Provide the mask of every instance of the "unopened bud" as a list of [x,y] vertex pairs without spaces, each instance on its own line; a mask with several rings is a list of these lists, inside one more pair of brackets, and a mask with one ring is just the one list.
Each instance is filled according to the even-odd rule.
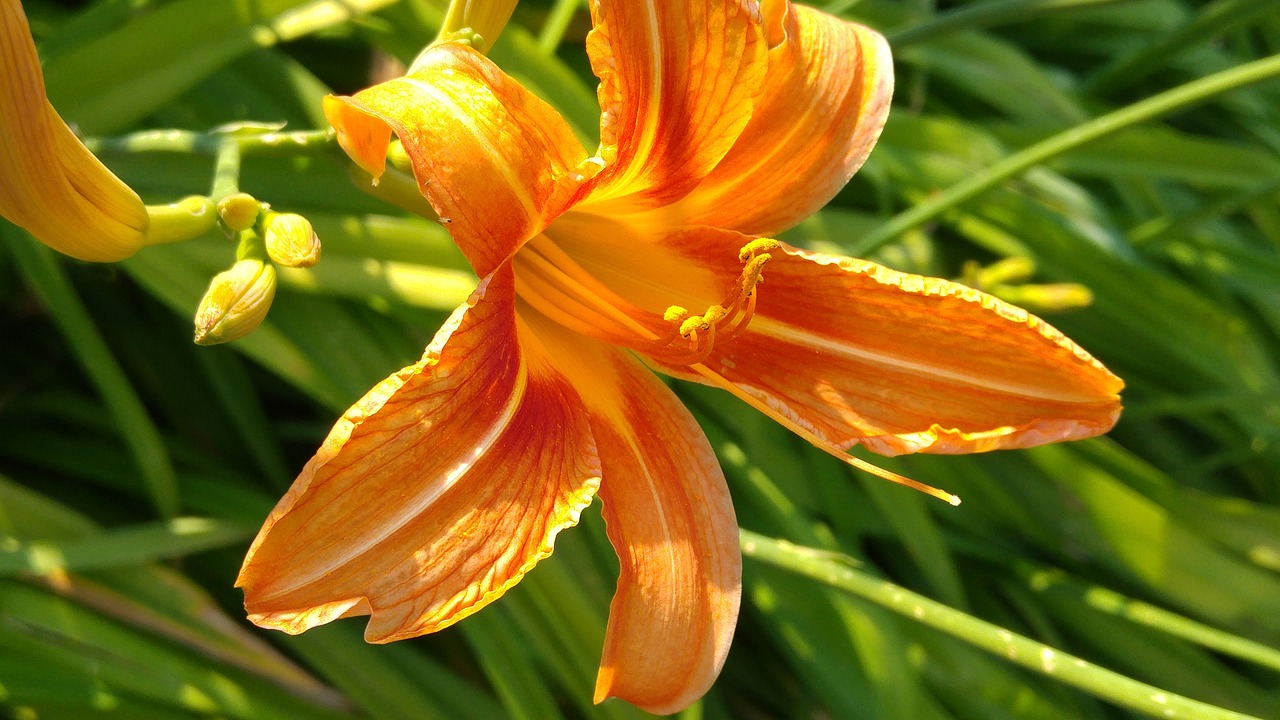
[[215,275],[199,305],[195,317],[195,343],[202,345],[214,345],[238,339],[252,332],[264,319],[275,295],[277,285],[276,270],[271,264],[255,259],[239,260],[231,269]]
[[240,232],[252,228],[255,224],[262,207],[262,203],[247,193],[239,192],[227,196],[218,201],[217,208],[218,215],[229,230],[233,232]]
[[412,176],[414,172],[412,160],[403,145],[399,140],[393,140],[389,145],[387,150],[386,157],[387,162],[396,169],[408,175]]
[[310,222],[303,216],[292,213],[269,214],[264,224],[264,238],[267,254],[272,261],[282,266],[294,268],[306,268],[314,266],[320,260],[321,244]]

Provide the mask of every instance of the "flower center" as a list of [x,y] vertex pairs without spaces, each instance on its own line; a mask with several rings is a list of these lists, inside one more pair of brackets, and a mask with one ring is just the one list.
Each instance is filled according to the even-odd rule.
[[640,308],[608,287],[543,234],[527,243],[515,256],[517,292],[523,300],[548,317],[583,334],[615,344],[628,347],[662,363],[684,366],[700,364],[710,355],[715,345],[733,339],[747,326],[755,312],[758,286],[763,282],[763,269],[772,256],[768,252],[779,247],[777,240],[757,239],[745,244],[738,254],[743,269],[723,300],[696,314],[679,305],[670,305],[662,314]]

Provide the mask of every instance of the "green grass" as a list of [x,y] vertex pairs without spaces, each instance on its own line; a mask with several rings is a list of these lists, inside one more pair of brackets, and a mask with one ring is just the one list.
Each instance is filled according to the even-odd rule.
[[[968,272],[1063,329],[1127,381],[1125,416],[1107,439],[981,456],[899,458],[884,465],[964,497],[958,509],[851,471],[720,392],[676,385],[717,448],[734,496],[746,552],[742,619],[723,675],[708,696],[681,717],[945,720],[1280,717],[1280,60],[1280,8],[1268,0],[836,0],[827,8],[880,29],[894,42],[898,82],[892,118],[868,164],[826,209],[785,236],[791,242],[869,257],[904,270],[951,277],[1018,257],[1025,277]],[[0,718],[374,718],[634,718],[645,714],[619,702],[589,703],[617,566],[595,510],[558,542],[557,552],[495,606],[440,634],[381,647],[363,644],[357,619],[292,637],[260,632],[245,621],[232,582],[250,536],[340,412],[376,381],[417,358],[448,310],[468,293],[469,274],[443,228],[357,191],[342,157],[324,142],[303,153],[246,148],[240,186],[279,210],[307,214],[322,235],[326,256],[314,272],[286,273],[266,324],[231,347],[195,348],[189,320],[210,276],[230,263],[235,248],[216,237],[146,250],[117,267],[66,261],[0,221]],[[366,85],[374,51],[408,61],[433,37],[442,9],[430,0],[315,2],[308,0],[101,0],[87,5],[27,1],[55,106],[84,133],[105,138],[172,126],[200,133],[227,121],[287,121],[294,131],[321,128],[320,97]],[[595,131],[594,85],[581,48],[587,11],[575,0],[525,0],[491,57],[557,106],[588,142]],[[214,167],[208,144],[154,146],[137,137],[94,144],[106,162],[152,203],[209,191]],[[1089,306],[1059,302],[1062,283],[1088,288]]]

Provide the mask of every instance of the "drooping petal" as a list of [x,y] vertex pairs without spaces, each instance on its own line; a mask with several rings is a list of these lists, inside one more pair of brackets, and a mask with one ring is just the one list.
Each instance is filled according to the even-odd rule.
[[419,58],[413,74],[376,85],[351,97],[326,97],[325,115],[338,132],[338,141],[354,161],[376,178],[384,174],[387,145],[393,132],[400,138],[412,161],[418,184],[479,276],[487,275],[529,238],[541,231],[571,200],[585,178],[580,172],[598,168],[593,164],[580,168],[587,155],[568,125],[556,111],[471,48],[458,43],[445,43],[429,49]]
[[1030,446],[1103,434],[1115,424],[1121,407],[1118,395],[1124,384],[1084,350],[1041,319],[989,295],[949,281],[900,273],[867,261],[810,253],[783,246],[766,266],[754,318],[740,336],[718,347],[703,365],[755,398],[774,417],[793,422],[842,450],[858,443],[877,453],[892,455],[915,452],[964,453]]
[[574,524],[598,487],[600,470],[588,422],[573,387],[537,353],[515,317],[513,281],[508,264],[487,278],[438,334],[421,361],[384,380],[346,413],[269,517],[246,557],[237,585],[243,588],[251,621],[294,634],[342,616],[371,614],[364,636],[371,642],[387,642],[437,630],[470,615],[501,595],[550,552],[557,532]]
[[771,236],[793,226],[825,205],[850,179],[870,153],[887,118],[893,87],[893,68],[889,47],[881,35],[865,27],[784,0],[766,4],[768,18],[784,36],[780,43],[769,50],[768,71],[756,109],[737,142],[711,174],[678,206],[682,222],[734,229],[750,235]]
[[111,262],[125,259],[142,246],[149,222],[145,206],[135,192],[108,170],[79,140],[47,101],[39,59],[19,0],[0,0],[0,109],[0,214],[59,252],[87,261]]
[[720,161],[747,124],[766,65],[766,49],[760,24],[741,0],[591,0],[593,27],[586,47],[599,82],[598,95],[602,113],[600,154],[607,165],[593,200],[625,198],[646,207],[663,207],[688,192]]
[[736,623],[741,591],[741,564],[736,519],[721,469],[702,431],[676,397],[653,374],[628,355],[562,329],[543,319],[537,333],[567,367],[576,368],[570,375],[588,407],[603,467],[600,492],[608,534],[621,561],[620,579],[612,605],[595,700],[618,697],[654,713],[669,714],[684,708],[706,692],[722,668]]

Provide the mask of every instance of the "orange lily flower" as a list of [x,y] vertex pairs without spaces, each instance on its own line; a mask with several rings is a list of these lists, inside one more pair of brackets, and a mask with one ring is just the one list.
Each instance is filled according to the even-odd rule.
[[136,193],[106,168],[79,140],[47,100],[37,52],[19,0],[0,0],[0,119],[0,214],[54,249],[82,260],[109,262],[125,259],[142,246],[150,223],[146,207]]
[[294,634],[344,616],[370,615],[365,635],[373,643],[409,638],[447,627],[495,600],[552,550],[553,539],[598,495],[621,569],[597,683],[596,701],[615,695],[655,713],[674,713],[705,693],[724,661],[739,609],[741,567],[735,514],[713,451],[689,412],[647,367],[726,389],[834,455],[859,443],[881,454],[978,452],[1097,435],[1115,424],[1122,383],[1079,347],[1036,317],[987,295],[947,281],[903,274],[860,260],[810,253],[767,238],[821,208],[861,166],[884,124],[892,88],[891,58],[883,37],[868,29],[783,0],[593,0],[588,51],[600,84],[602,146],[590,156],[556,112],[471,48],[447,42],[424,53],[412,74],[325,104],[345,151],[377,178],[393,132],[408,151],[418,183],[479,275],[479,287],[442,328],[421,359],[379,384],[345,414],[262,527],[239,576],[251,621]]

